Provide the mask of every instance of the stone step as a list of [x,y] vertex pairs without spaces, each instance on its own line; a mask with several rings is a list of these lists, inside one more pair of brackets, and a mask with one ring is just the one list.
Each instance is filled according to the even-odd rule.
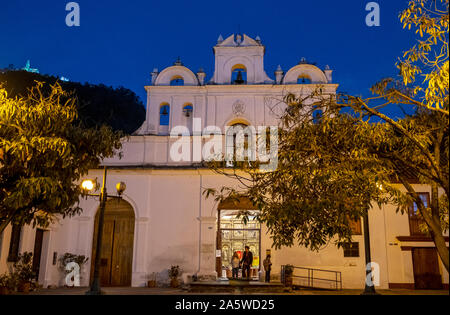
[[285,287],[282,283],[278,282],[268,283],[256,281],[227,280],[225,281],[191,282],[187,287],[188,292],[209,293],[231,293],[235,294],[260,293],[280,293],[290,291],[290,288]]

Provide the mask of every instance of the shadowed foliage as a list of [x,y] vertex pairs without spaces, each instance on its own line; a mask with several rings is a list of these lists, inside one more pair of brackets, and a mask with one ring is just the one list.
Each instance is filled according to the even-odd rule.
[[0,82],[6,90],[9,97],[25,96],[29,93],[29,89],[35,85],[36,81],[44,83],[42,90],[44,94],[48,94],[51,90],[50,86],[58,81],[65,92],[73,92],[72,96],[76,99],[75,103],[78,111],[78,119],[86,128],[97,127],[108,124],[115,131],[119,130],[127,134],[131,134],[139,128],[145,119],[145,108],[136,94],[132,91],[123,87],[114,88],[101,84],[96,85],[87,83],[67,82],[59,81],[57,77],[22,71],[8,71],[4,73],[0,73]]

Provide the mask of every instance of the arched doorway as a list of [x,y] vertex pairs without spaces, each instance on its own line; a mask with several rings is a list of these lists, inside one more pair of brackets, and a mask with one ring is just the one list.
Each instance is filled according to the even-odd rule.
[[[132,206],[127,202],[121,199],[107,200],[105,211],[102,242],[102,247],[100,259],[100,280],[101,286],[131,286],[134,239],[135,216]],[[99,215],[99,211],[96,212],[95,224],[91,265],[91,280],[93,277],[93,267],[96,251],[96,245]]]
[[[218,218],[217,241],[216,239],[217,249],[222,254],[216,258],[216,270],[219,276],[222,275],[222,270],[226,269],[228,277],[231,277],[231,270],[230,263],[233,253],[237,252],[241,260],[245,246],[249,246],[250,250],[253,254],[253,263],[251,269],[251,278],[257,279],[260,268],[261,246],[261,224],[255,219],[256,215],[259,210],[253,205],[249,199],[244,197],[237,202],[235,200],[225,201],[219,204],[218,209]],[[249,215],[249,221],[245,224],[239,214],[241,210],[247,210]]]

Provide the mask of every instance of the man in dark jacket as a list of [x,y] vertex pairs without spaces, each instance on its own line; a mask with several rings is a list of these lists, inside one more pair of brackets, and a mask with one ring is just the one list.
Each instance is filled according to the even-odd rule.
[[241,261],[242,267],[242,277],[245,278],[249,279],[250,277],[250,269],[253,262],[253,255],[251,251],[248,249],[250,249],[249,246],[245,246],[245,252],[243,253],[243,257]]

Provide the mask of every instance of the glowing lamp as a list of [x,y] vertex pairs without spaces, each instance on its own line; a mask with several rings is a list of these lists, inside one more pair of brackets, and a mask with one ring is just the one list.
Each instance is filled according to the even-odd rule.
[[93,181],[91,180],[84,180],[81,185],[82,189],[86,191],[92,191],[94,189],[95,185]]
[[124,182],[120,182],[116,184],[116,189],[119,196],[121,196],[126,189],[126,184]]

